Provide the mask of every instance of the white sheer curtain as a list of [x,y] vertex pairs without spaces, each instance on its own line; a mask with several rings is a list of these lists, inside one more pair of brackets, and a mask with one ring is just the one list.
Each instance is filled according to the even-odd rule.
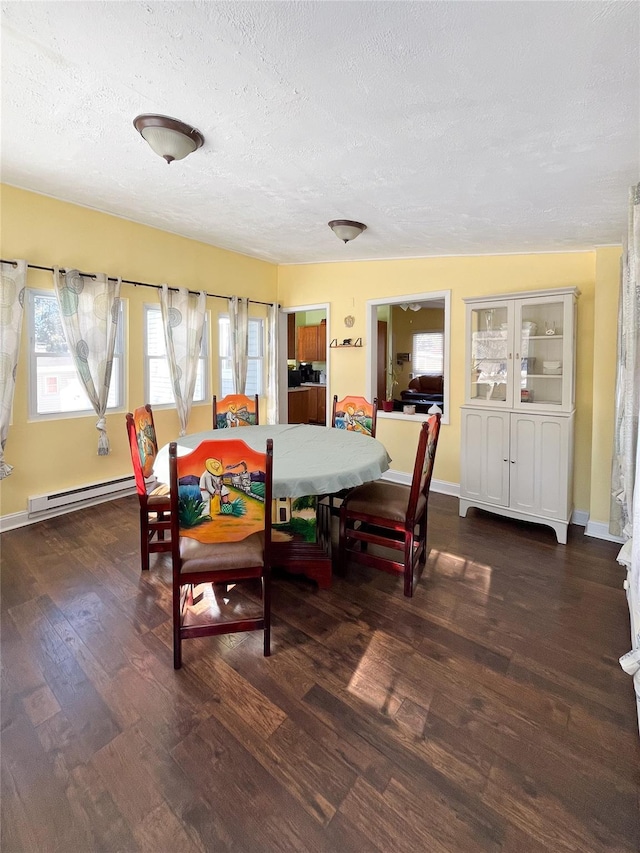
[[230,322],[230,345],[231,365],[234,384],[234,394],[245,394],[248,359],[248,338],[249,300],[233,296],[228,301],[228,306]]
[[26,260],[16,260],[14,264],[2,263],[0,298],[0,480],[10,475],[13,467],[4,460],[4,451],[11,418],[18,358],[19,354],[25,292],[27,264]]
[[121,279],[109,279],[106,274],[81,275],[77,270],[69,270],[65,273],[54,267],[53,274],[54,287],[58,300],[62,325],[69,351],[75,366],[77,375],[99,419],[95,427],[99,430],[98,455],[108,455],[110,450],[105,417],[110,386],[118,322]]
[[277,304],[269,305],[267,316],[267,424],[277,424],[279,415],[278,404],[278,338],[279,308]]
[[633,501],[640,401],[640,183],[630,189],[629,223],[623,254],[618,323],[618,363],[616,387],[616,412],[612,480],[612,496],[609,531],[613,534],[628,539],[632,534]]
[[633,678],[640,727],[640,437],[638,427],[640,412],[640,183],[630,189],[629,227],[623,254],[618,337],[618,372],[616,388],[616,423],[612,483],[612,503],[610,531],[627,539],[617,558],[627,570],[626,584],[630,615],[632,650],[620,658],[621,667]]
[[202,343],[206,306],[206,293],[191,294],[185,287],[171,292],[165,283],[160,290],[160,297],[165,343],[173,393],[180,422],[180,436],[185,436],[191,410]]

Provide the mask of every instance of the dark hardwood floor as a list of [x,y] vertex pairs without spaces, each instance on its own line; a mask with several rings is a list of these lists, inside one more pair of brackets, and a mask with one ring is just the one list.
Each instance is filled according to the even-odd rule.
[[631,681],[616,661],[629,647],[629,624],[616,545],[584,537],[582,528],[571,527],[568,547],[556,545],[553,531],[471,511],[467,520],[458,517],[456,499],[431,495],[428,563],[413,600],[403,597],[401,579],[355,565],[326,592],[299,578],[278,576],[274,582],[272,658],[262,658],[262,632],[185,641],[183,670],[172,669],[168,555],[152,555],[149,573],[139,571],[137,498],[124,499],[2,534],[2,851],[74,852],[148,851],[152,853],[307,851],[421,853],[637,852],[640,846],[638,807],[640,745]]

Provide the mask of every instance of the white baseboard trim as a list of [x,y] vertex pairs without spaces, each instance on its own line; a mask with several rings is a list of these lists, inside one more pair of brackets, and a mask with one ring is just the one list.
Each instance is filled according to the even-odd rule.
[[1,516],[0,517],[0,534],[7,531],[73,512],[126,496],[135,494],[135,488],[131,488],[123,491],[115,496],[111,495],[106,495],[102,497],[84,501],[68,507],[62,507],[54,508],[48,511],[35,513],[30,515],[27,511]]
[[29,518],[28,514],[25,510],[24,512],[15,513],[3,516],[0,517],[0,533],[25,526],[31,524],[33,520]]
[[616,536],[609,533],[609,527],[607,522],[588,521],[585,527],[585,535],[617,543],[624,544],[625,540],[621,537]]
[[[445,494],[455,497],[459,497],[459,484],[432,479],[431,483],[430,490],[434,492]],[[409,486],[411,485],[412,475],[408,473],[393,470],[389,469],[382,475],[382,479],[387,481]]]
[[570,521],[571,524],[575,524],[584,527],[586,527],[589,519],[589,515],[587,511],[577,510],[573,510],[573,512]]

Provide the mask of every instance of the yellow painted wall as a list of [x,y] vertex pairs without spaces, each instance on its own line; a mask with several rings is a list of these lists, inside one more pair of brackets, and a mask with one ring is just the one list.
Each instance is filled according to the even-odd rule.
[[[450,424],[443,426],[434,478],[455,484],[459,482],[460,407],[463,403],[464,337],[464,297],[574,285],[582,291],[578,304],[577,400],[574,498],[576,509],[590,511],[594,520],[607,522],[615,375],[616,327],[620,247],[574,253],[433,258],[392,261],[352,262],[279,267],[115,217],[5,186],[0,197],[2,257],[25,258],[33,264],[71,266],[153,283],[163,282],[228,295],[234,293],[267,302],[277,298],[285,307],[329,301],[332,310],[328,339],[345,337],[344,316],[353,315],[356,321],[347,336],[364,338],[365,347],[330,350],[330,394],[364,393],[366,344],[364,332],[366,300],[450,289],[452,296]],[[122,412],[107,416],[112,455],[98,458],[94,415],[31,423],[27,416],[27,339],[24,333],[12,424],[6,449],[7,460],[16,467],[13,474],[0,484],[1,515],[25,511],[28,496],[130,473],[130,461]],[[142,329],[143,303],[157,301],[157,291],[122,285],[128,313],[128,409],[143,402]],[[378,434],[392,457],[392,469],[411,472],[418,423],[379,419]],[[156,423],[161,444],[178,433],[177,414],[172,410],[157,410]],[[208,428],[212,414],[209,403],[193,407],[190,430]],[[226,301],[210,299],[212,340],[211,353],[217,353],[216,316],[226,311]],[[28,285],[50,290],[51,274],[30,270]],[[212,370],[213,393],[217,392],[216,369]],[[264,310],[254,305],[256,317]]]
[[[185,286],[227,296],[234,294],[268,302],[276,300],[277,266],[112,216],[4,185],[0,196],[1,232],[0,252],[3,258],[24,258],[30,263],[45,266],[75,267],[85,271],[99,271],[137,281]],[[124,412],[145,402],[143,391],[143,304],[158,304],[158,290],[123,285],[121,293],[126,302],[128,325],[126,347],[128,362],[128,386],[125,409],[107,416],[107,429],[113,453],[106,457],[97,457],[96,415],[30,422],[28,418],[27,380],[28,348],[25,319],[11,426],[4,457],[15,469],[0,485],[1,515],[26,511],[27,497],[131,473],[131,462],[125,429]],[[217,377],[217,316],[228,311],[226,299],[208,299],[212,354],[211,393],[219,393]],[[178,435],[179,425],[176,410],[154,410],[160,444]],[[211,403],[193,406],[189,427],[190,431],[205,429],[211,425]],[[52,290],[52,273],[29,270],[27,286]],[[266,308],[251,306],[253,316],[265,316]]]
[[[442,428],[434,478],[455,484],[459,484],[460,410],[464,396],[465,297],[577,285],[582,294],[578,302],[578,322],[574,501],[576,509],[590,511],[592,499],[592,455],[593,407],[612,410],[616,331],[612,310],[599,314],[597,343],[604,356],[598,367],[597,398],[594,404],[594,308],[597,284],[598,300],[610,300],[617,291],[617,271],[612,260],[621,253],[619,248],[571,253],[519,255],[448,257],[401,260],[282,266],[278,271],[278,299],[285,306],[313,302],[320,293],[331,306],[330,337],[342,337],[344,315],[351,314],[357,319],[349,334],[365,337],[365,306],[367,300],[416,293],[451,290],[451,346],[450,423]],[[366,339],[363,349],[332,350],[330,368],[331,394],[365,393]],[[379,418],[377,433],[392,457],[392,469],[411,472],[417,437],[418,423]],[[597,467],[598,512],[603,513],[605,484],[603,472],[610,460],[610,445],[604,445]],[[596,265],[602,251],[604,260]]]

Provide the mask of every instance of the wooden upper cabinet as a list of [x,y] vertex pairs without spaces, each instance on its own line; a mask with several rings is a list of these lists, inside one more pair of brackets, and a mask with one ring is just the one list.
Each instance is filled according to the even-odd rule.
[[296,358],[296,348],[295,344],[296,338],[295,313],[289,313],[287,319],[288,323],[287,328],[287,358],[293,360]]
[[311,326],[304,326],[298,327],[298,343],[297,348],[298,360],[303,362],[326,361],[326,324]]

